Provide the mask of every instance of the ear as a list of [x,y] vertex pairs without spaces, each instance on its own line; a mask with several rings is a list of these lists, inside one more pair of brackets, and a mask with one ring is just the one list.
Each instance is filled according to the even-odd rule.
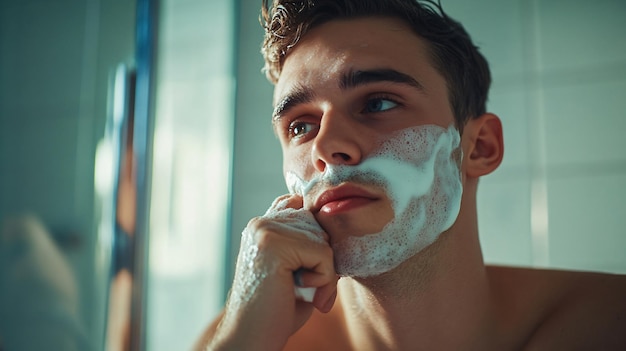
[[494,171],[500,164],[502,160],[504,150],[502,129],[502,125],[498,116],[490,113],[486,113],[467,122],[463,130],[462,143],[465,156],[463,161],[466,174],[469,177],[477,178],[488,174]]

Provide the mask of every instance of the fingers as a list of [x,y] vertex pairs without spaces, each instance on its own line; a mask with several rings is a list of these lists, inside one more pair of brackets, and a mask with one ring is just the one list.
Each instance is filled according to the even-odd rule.
[[303,199],[300,195],[294,194],[285,194],[275,199],[270,207],[267,211],[265,215],[266,215],[289,208],[294,209],[299,209],[303,208]]
[[314,306],[322,313],[329,313],[333,306],[336,300],[337,294],[337,285],[336,283],[333,285],[329,285],[325,287],[327,289],[318,289],[318,294],[316,294],[316,297],[313,302]]
[[299,195],[289,195],[287,203],[285,208],[300,209],[303,207],[303,198]]
[[250,237],[246,241],[246,245],[255,246],[258,257],[273,261],[279,265],[276,267],[288,270],[290,277],[293,278],[293,273],[301,268],[313,271],[323,275],[330,279],[334,276],[333,252],[328,243],[318,240],[313,240],[314,236],[313,237],[306,235],[300,233],[301,229],[293,229],[280,223],[263,218],[257,218],[251,221],[247,229],[247,233]]
[[316,287],[315,295],[312,301],[307,301],[312,303],[319,311],[324,313],[329,312],[334,304],[337,294],[337,284],[339,276],[335,274],[329,275],[319,273],[312,271],[300,269],[294,273],[294,280],[296,281],[296,285],[302,287]]
[[[264,216],[253,218],[242,232],[241,245],[233,285],[226,306],[224,316],[216,333],[216,338],[236,349],[253,349],[253,345],[268,343],[270,349],[281,349],[288,337],[306,323],[315,308],[323,312],[328,312],[334,303],[336,295],[337,276],[334,267],[333,252],[328,242],[328,237],[309,210],[303,209],[303,198],[298,195],[284,195],[275,200]],[[298,298],[295,291],[296,285],[304,285],[310,293],[306,299]],[[267,323],[257,323],[262,319]]]
[[317,288],[313,299],[304,297],[309,295],[299,295],[300,291],[292,290],[296,298],[302,301],[311,302],[319,311],[328,312],[333,305],[336,294],[337,277],[334,266],[333,252],[327,241],[313,240],[309,235],[302,235],[302,225],[296,225],[288,221],[288,226],[275,216],[270,218],[266,217],[261,217],[253,219],[248,226],[250,234],[255,238],[250,239],[258,249],[258,254],[276,263],[289,280],[294,287]]

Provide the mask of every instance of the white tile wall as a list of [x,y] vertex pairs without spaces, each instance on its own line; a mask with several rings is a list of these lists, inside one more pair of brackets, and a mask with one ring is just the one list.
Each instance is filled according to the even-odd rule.
[[624,20],[626,13],[626,3],[621,0],[597,0],[593,1],[579,0],[536,0],[531,2],[535,4],[537,21],[541,35],[539,46],[542,56],[542,68],[546,73],[590,67],[601,67],[618,63],[622,65],[626,59],[626,26]]
[[626,223],[626,172],[601,170],[596,175],[587,175],[584,171],[582,176],[575,172],[549,178],[550,260],[551,266],[586,270],[596,270],[625,273],[626,269],[626,237],[625,233]]
[[626,72],[626,29],[626,2],[618,0],[585,1],[579,0],[531,0],[512,2],[490,0],[478,1],[444,0],[443,6],[465,25],[490,62],[494,81],[488,109],[502,117],[505,140],[505,157],[499,170],[483,179],[479,188],[478,202],[481,237],[485,257],[488,262],[519,265],[534,265],[534,255],[541,255],[533,246],[533,232],[530,226],[533,200],[531,189],[534,182],[545,182],[547,186],[547,218],[546,265],[553,267],[626,273],[626,236],[624,232],[626,157]]
[[493,174],[488,176],[489,178],[512,177],[528,176],[528,168],[531,162],[530,157],[530,152],[528,148],[529,125],[527,117],[529,110],[527,105],[528,97],[522,86],[516,87],[511,86],[505,87],[501,87],[496,83],[493,88],[488,105],[488,111],[494,113],[499,116],[502,121],[505,147],[503,160],[499,169]]
[[533,261],[532,252],[532,244],[530,234],[530,182],[528,177],[503,177],[503,179],[491,181],[481,181],[477,209],[480,214],[479,220],[480,238],[487,259],[492,263],[511,265],[527,265]]
[[624,135],[626,128],[626,75],[622,80],[598,82],[594,81],[583,81],[576,84],[558,85],[544,88],[544,101],[543,110],[546,117],[546,152],[548,164],[552,167],[557,167],[561,165],[588,165],[592,167],[597,164],[613,163],[626,161],[626,139]]

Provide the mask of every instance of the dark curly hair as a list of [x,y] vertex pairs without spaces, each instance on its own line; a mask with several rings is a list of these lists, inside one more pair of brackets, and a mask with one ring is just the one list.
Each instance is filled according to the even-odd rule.
[[488,63],[473,43],[470,37],[461,24],[449,17],[443,10],[440,4],[429,0],[274,0],[270,5],[267,0],[263,0],[261,19],[261,23],[265,30],[265,35],[261,52],[265,60],[264,70],[267,77],[272,83],[276,83],[280,75],[285,59],[289,52],[310,29],[332,20],[365,17],[390,17],[399,19],[407,23],[417,35],[424,39],[430,51],[431,63],[444,78],[447,84],[450,103],[455,116],[457,126],[460,131],[468,120],[486,113],[486,102],[491,81]]

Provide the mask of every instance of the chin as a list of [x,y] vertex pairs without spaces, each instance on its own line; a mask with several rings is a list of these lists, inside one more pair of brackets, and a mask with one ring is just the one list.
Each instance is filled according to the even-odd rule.
[[385,227],[389,223],[394,219],[394,215],[390,205],[382,206],[377,202],[377,206],[371,205],[353,209],[345,212],[330,214],[321,212],[315,213],[315,218],[320,225],[332,239],[337,240],[353,236],[358,237],[381,232]]
[[390,220],[372,219],[370,214],[370,218],[366,220],[367,217],[352,218],[352,216],[334,216],[330,217],[320,216],[317,220],[320,225],[326,232],[329,235],[331,244],[340,242],[350,237],[360,237],[372,234],[380,233]]

